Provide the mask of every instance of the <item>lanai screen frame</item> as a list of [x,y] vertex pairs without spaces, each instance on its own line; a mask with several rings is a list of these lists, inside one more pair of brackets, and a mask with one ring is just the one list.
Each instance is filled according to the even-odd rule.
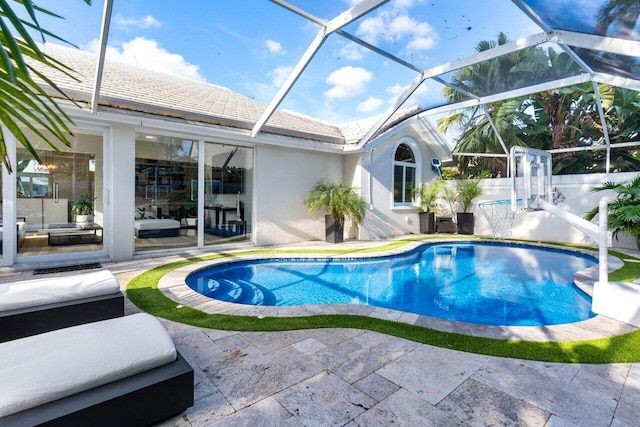
[[[318,25],[320,29],[267,108],[252,129],[252,137],[257,136],[319,50],[328,36],[335,33],[417,73],[414,79],[356,144],[345,146],[344,151],[356,151],[364,149],[382,127],[426,80],[430,79],[463,93],[469,100],[431,108],[420,112],[420,116],[439,114],[471,107],[483,107],[490,103],[591,81],[594,86],[599,116],[603,127],[604,145],[548,150],[552,153],[606,149],[606,172],[610,171],[610,149],[640,146],[640,141],[611,144],[608,133],[602,105],[598,96],[597,85],[603,83],[640,92],[640,80],[596,71],[591,68],[572,48],[581,48],[640,58],[640,41],[557,29],[552,28],[523,0],[510,0],[544,31],[473,55],[426,69],[421,68],[367,42],[344,30],[346,26],[369,14],[391,0],[363,0],[330,20],[322,19],[283,0],[269,0],[274,3]],[[579,65],[582,74],[486,96],[477,96],[453,85],[442,78],[444,74],[528,48],[538,46],[545,43],[555,43]],[[106,52],[113,0],[105,0],[92,101],[92,112],[97,112],[102,74]],[[509,157],[508,151],[489,114],[485,113],[501,143],[504,153],[456,153],[457,156]]]

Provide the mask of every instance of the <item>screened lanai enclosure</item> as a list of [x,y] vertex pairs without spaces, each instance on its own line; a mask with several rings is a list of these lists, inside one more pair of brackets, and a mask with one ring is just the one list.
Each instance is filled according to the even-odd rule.
[[[555,174],[640,171],[639,143],[640,139],[640,63],[640,4],[636,1],[606,0],[495,0],[479,2],[475,0],[437,1],[420,2],[410,17],[401,15],[402,2],[377,0],[359,2],[347,11],[342,11],[340,2],[272,1],[320,26],[317,35],[253,131],[254,135],[313,60],[327,60],[323,44],[338,44],[348,39],[354,49],[378,53],[384,64],[393,63],[397,72],[398,85],[404,88],[383,116],[360,140],[363,146],[400,108],[419,103],[421,113],[437,120],[438,130],[450,136],[461,170],[473,173],[474,169],[490,169],[498,176],[508,173],[507,160],[510,147],[517,145],[549,150],[553,153]],[[394,26],[401,26],[401,19],[414,21],[409,45],[398,43]],[[381,35],[373,29],[387,28]]]
[[[554,183],[565,196],[564,208],[581,217],[598,203],[591,190],[606,180],[629,182],[640,169],[640,2],[620,0],[389,0],[252,0],[245,9],[230,2],[204,6],[200,0],[183,0],[179,12],[133,2],[94,0],[91,7],[78,0],[81,12],[53,10],[72,19],[63,31],[96,43],[78,48],[60,45],[48,37],[43,50],[75,72],[67,74],[38,63],[36,67],[62,89],[67,98],[43,79],[37,81],[76,123],[60,154],[42,136],[33,138],[32,146],[42,157],[40,166],[19,138],[7,138],[7,152],[16,174],[2,173],[4,227],[18,231],[4,234],[0,264],[71,260],[81,253],[84,258],[126,260],[143,251],[212,247],[243,242],[259,246],[318,240],[324,233],[322,217],[310,215],[303,202],[308,193],[319,180],[340,181],[358,188],[368,207],[363,225],[346,230],[347,238],[372,239],[419,233],[416,186],[435,181],[444,168],[451,178],[492,176],[477,202],[509,199],[510,148],[520,146],[551,151]],[[164,53],[186,55],[187,43],[199,46],[185,64],[206,63],[215,70],[202,81],[120,60],[128,29],[122,27],[125,16],[143,17],[147,13],[164,21],[153,30],[158,40],[170,34]],[[583,239],[541,212],[514,222],[512,238],[580,243]],[[93,200],[94,218],[90,228],[76,226],[73,206],[82,196]],[[492,231],[478,214],[475,235],[488,236]],[[208,27],[193,25],[193,12],[205,16]],[[230,40],[242,40],[229,55]],[[48,28],[51,17],[42,17],[43,28]]]
[[[461,170],[491,169],[498,177],[508,173],[507,160],[510,147],[517,145],[549,150],[554,154],[554,174],[629,171],[639,170],[640,117],[639,106],[640,5],[634,0],[432,0],[368,0],[356,1],[272,0],[274,21],[284,13],[297,15],[299,25],[312,30],[301,32],[291,26],[292,36],[308,46],[262,114],[251,129],[254,137],[273,122],[273,114],[280,107],[287,107],[287,96],[296,92],[298,86],[319,84],[318,65],[355,63],[365,55],[377,56],[379,63],[376,78],[386,84],[367,88],[368,101],[393,98],[386,110],[359,140],[344,150],[362,149],[393,120],[417,114],[431,118],[450,141]],[[118,1],[105,0],[100,44],[101,48],[93,97],[93,108],[97,109],[100,96],[100,84],[112,15],[120,12]]]

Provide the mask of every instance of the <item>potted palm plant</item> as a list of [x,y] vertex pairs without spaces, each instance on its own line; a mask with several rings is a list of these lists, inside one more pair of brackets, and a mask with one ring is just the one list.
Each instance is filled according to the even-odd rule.
[[364,199],[357,193],[355,188],[344,184],[322,181],[315,186],[308,195],[305,204],[312,213],[319,209],[329,212],[325,217],[325,231],[326,241],[330,243],[339,243],[343,241],[344,227],[344,223],[348,217],[355,226],[361,225],[363,221],[366,205]]
[[93,203],[96,198],[91,198],[90,195],[85,193],[80,196],[78,200],[73,203],[71,210],[75,217],[75,222],[79,224],[87,224],[93,221],[94,210],[93,207]]
[[419,203],[418,207],[419,213],[419,219],[420,233],[427,234],[431,234],[435,233],[435,215],[437,208],[437,201],[440,196],[440,192],[444,189],[445,184],[442,179],[438,179],[431,183],[424,183],[413,189],[413,196],[419,199]]
[[[610,190],[615,192],[616,196],[614,200],[608,203],[608,227],[612,232],[613,237],[617,239],[619,232],[630,236],[635,237],[636,245],[640,250],[640,174],[628,183],[623,183],[605,182],[591,191],[597,192]],[[599,208],[597,206],[585,214],[584,218],[590,221],[599,214]]]
[[481,178],[477,179],[472,179],[470,178],[458,180],[455,191],[455,199],[460,206],[463,212],[456,212],[456,219],[459,234],[473,235],[474,231],[474,214],[469,210],[474,199],[482,194],[482,189],[480,186],[481,179],[485,176],[481,174]]

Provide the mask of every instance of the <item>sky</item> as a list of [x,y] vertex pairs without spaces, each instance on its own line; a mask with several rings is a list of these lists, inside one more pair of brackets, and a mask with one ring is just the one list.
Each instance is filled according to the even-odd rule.
[[[226,87],[268,105],[284,81],[298,62],[319,30],[319,26],[268,0],[183,0],[179,2],[167,0],[114,0],[107,55],[109,59]],[[473,54],[475,45],[481,40],[495,40],[499,32],[504,32],[511,41],[542,31],[508,0],[392,0],[370,14],[347,26],[344,30],[423,69],[429,68]],[[331,34],[279,107],[338,124],[385,113],[396,97],[418,76],[416,72],[364,48],[336,34]],[[43,17],[40,22],[43,27],[83,50],[97,52],[104,0],[93,0],[91,7],[81,0],[41,0],[38,5],[63,17],[59,19]],[[353,5],[358,0],[289,0],[289,3],[325,20],[330,20]],[[430,81],[420,87],[405,106],[419,104],[424,108],[442,105],[442,84]],[[63,44],[48,37],[47,42]]]

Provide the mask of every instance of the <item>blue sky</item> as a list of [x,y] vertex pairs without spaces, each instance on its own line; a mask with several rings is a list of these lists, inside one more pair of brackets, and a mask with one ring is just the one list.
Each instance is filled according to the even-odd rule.
[[[267,0],[184,0],[179,2],[166,0],[114,0],[108,55],[111,59],[225,87],[268,104],[318,31],[318,26]],[[512,41],[541,31],[508,0],[393,0],[349,26],[345,30],[424,69],[473,54],[477,41],[495,39],[502,30]],[[329,37],[280,107],[336,123],[341,123],[383,113],[395,98],[418,74],[334,34]],[[42,0],[39,5],[61,15],[66,19],[42,19],[42,26],[84,50],[96,51],[104,2],[96,0],[89,7],[81,0]],[[356,0],[290,0],[290,3],[326,20],[331,19],[354,4]],[[430,82],[419,89],[408,104],[418,103],[424,107],[440,105],[442,85]]]

